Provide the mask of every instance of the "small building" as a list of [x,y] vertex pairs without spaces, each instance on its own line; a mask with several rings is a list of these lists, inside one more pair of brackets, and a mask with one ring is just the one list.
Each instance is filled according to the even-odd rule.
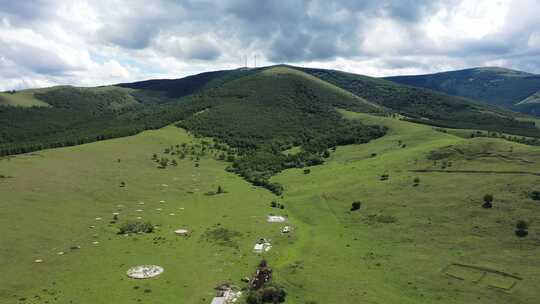
[[267,240],[263,238],[261,238],[254,246],[253,251],[256,253],[261,253],[266,252],[270,250],[272,246],[270,240]]
[[226,304],[227,298],[225,297],[214,297],[211,302],[211,304]]
[[264,250],[264,244],[261,243],[261,244],[258,243],[254,245],[254,247],[253,251],[257,253],[262,253]]
[[216,296],[212,299],[211,304],[227,304],[234,303],[239,299],[242,294],[242,292],[235,286],[227,283],[216,287],[217,292]]

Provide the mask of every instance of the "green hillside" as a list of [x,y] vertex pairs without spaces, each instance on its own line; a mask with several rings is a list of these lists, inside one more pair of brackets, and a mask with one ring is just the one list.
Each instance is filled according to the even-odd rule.
[[517,105],[526,100],[540,90],[540,76],[524,72],[500,68],[490,67],[487,68],[477,68],[423,75],[386,77],[385,79],[398,83],[430,89],[446,93],[451,95],[460,96],[484,102],[488,104],[503,106],[510,109],[532,114],[537,114],[540,107],[532,106],[522,107]]
[[[324,154],[328,153],[327,149],[341,145],[366,142],[384,134],[385,129],[375,126],[365,126],[360,123],[345,121],[335,109],[337,107],[382,114],[384,109],[349,92],[300,71],[286,67],[273,67],[229,82],[221,86],[198,94],[184,102],[185,106],[195,105],[200,111],[195,115],[190,116],[181,121],[178,125],[201,136],[212,137],[225,143],[230,147],[231,157],[237,157],[230,170],[238,173],[256,185],[262,185],[279,194],[281,190],[279,185],[269,184],[268,180],[272,175],[290,167],[302,167],[309,164],[322,163]],[[303,152],[292,156],[287,156],[281,152],[293,146],[301,147]]]
[[[259,261],[264,257],[274,271],[274,281],[287,289],[286,304],[327,303],[444,304],[467,303],[534,303],[540,296],[538,289],[540,266],[538,256],[540,204],[528,197],[540,182],[537,170],[540,159],[540,148],[489,138],[464,138],[441,132],[431,127],[392,118],[340,111],[345,118],[367,125],[382,125],[389,129],[387,134],[368,143],[336,147],[323,165],[284,170],[270,179],[284,186],[283,197],[278,197],[261,188],[254,187],[226,169],[232,163],[220,160],[223,148],[211,139],[196,137],[182,129],[172,126],[127,137],[70,147],[0,158],[1,228],[0,264],[3,274],[0,278],[0,302],[8,304],[35,303],[202,303],[210,303],[217,285],[229,282],[242,288],[248,285],[240,279],[252,276]],[[127,279],[126,269],[139,264],[157,264],[165,268],[163,275],[147,280]],[[148,221],[157,227],[152,234],[117,235],[120,225],[129,220]],[[292,233],[280,234],[281,225],[265,222],[268,214],[287,215]],[[253,245],[261,238],[271,239],[272,249],[262,255],[253,252]],[[520,238],[515,235],[515,224],[521,220],[529,223],[528,236]],[[493,209],[482,209],[483,195],[494,194]],[[191,229],[190,237],[180,237],[172,232],[179,228]],[[163,170],[154,159],[154,153],[157,159],[168,158],[168,164]],[[360,210],[350,211],[353,201],[361,201]],[[281,203],[285,209],[271,208],[272,200]],[[220,185],[226,193],[214,194]]]
[[[46,148],[68,146],[135,134],[144,130],[159,128],[177,121],[185,120],[185,126],[205,135],[217,136],[227,144],[255,147],[259,141],[277,140],[280,146],[285,143],[299,145],[327,129],[338,120],[332,107],[339,107],[364,112],[397,113],[409,120],[444,127],[476,129],[540,138],[540,129],[530,122],[517,119],[512,112],[423,89],[400,85],[384,80],[358,75],[329,70],[278,66],[255,69],[241,69],[210,72],[172,80],[152,80],[106,87],[80,88],[66,86],[17,92],[10,97],[25,96],[48,107],[28,107],[0,106],[0,155],[17,154]],[[245,123],[257,124],[257,134],[250,134],[250,128],[245,128],[244,133],[216,134],[217,127],[210,131],[212,124],[221,125],[221,131],[229,128],[238,129],[238,122],[245,118]],[[214,110],[202,115],[192,116],[215,105]],[[196,123],[209,118],[213,123]],[[535,107],[536,103],[527,103],[524,107]],[[241,111],[252,111],[249,116]],[[278,123],[288,127],[277,128]],[[329,143],[315,144],[323,147]],[[323,115],[325,119],[319,120],[319,115]]]
[[382,105],[395,111],[412,121],[444,127],[456,128],[479,129],[497,132],[503,132],[526,136],[539,137],[539,130],[533,123],[517,120],[515,114],[507,110],[500,108],[483,105],[463,98],[459,98],[429,90],[397,84],[386,80],[332,70],[314,69],[301,68],[301,70],[313,75],[366,99]]

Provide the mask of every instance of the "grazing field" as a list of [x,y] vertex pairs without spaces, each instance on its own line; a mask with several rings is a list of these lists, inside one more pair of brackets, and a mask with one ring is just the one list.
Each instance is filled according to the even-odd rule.
[[[284,198],[278,198],[265,189],[254,187],[239,177],[224,170],[228,164],[209,154],[197,163],[188,157],[161,170],[152,158],[155,152],[160,158],[170,145],[193,144],[200,142],[178,127],[169,127],[129,137],[66,148],[47,150],[0,159],[1,228],[0,249],[0,303],[210,303],[216,285],[228,282],[244,287],[241,278],[252,275],[262,256],[251,251],[259,238],[271,239],[272,247],[264,256],[274,271],[274,279],[288,290],[287,303],[535,303],[540,296],[538,289],[540,268],[540,202],[528,198],[527,194],[540,184],[540,176],[507,172],[540,173],[540,148],[491,138],[468,139],[437,131],[431,127],[393,119],[341,111],[346,118],[361,120],[365,124],[382,124],[389,128],[387,135],[365,144],[338,147],[323,165],[302,169],[287,169],[270,180],[284,185]],[[116,234],[121,223],[138,217],[159,226],[154,233],[124,236]],[[128,279],[126,272],[131,266],[153,264],[164,267],[163,275],[147,280]],[[280,234],[282,224],[265,222],[270,213],[287,216],[292,233]],[[518,219],[529,222],[529,234],[521,239],[514,234]],[[493,209],[482,208],[483,195],[494,194]],[[190,236],[176,236],[173,231],[180,228],[190,229]],[[270,207],[273,199],[284,205],[284,209]],[[350,211],[353,201],[361,202],[359,210]],[[220,185],[225,193],[210,196]],[[118,223],[110,224],[115,212],[119,213]]]
[[27,90],[20,92],[9,93],[7,92],[0,92],[0,106],[6,106],[29,107],[34,107],[32,106],[41,107],[47,107],[50,105],[45,102],[36,98],[34,95],[37,91],[38,92],[42,91],[38,89],[36,90]]

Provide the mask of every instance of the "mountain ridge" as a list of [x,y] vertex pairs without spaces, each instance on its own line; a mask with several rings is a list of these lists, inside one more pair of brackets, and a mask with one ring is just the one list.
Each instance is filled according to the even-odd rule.
[[511,110],[528,114],[539,115],[540,109],[530,105],[524,106],[523,101],[527,100],[540,90],[540,75],[520,71],[497,67],[481,67],[453,71],[449,71],[430,74],[384,77],[384,79],[402,84],[434,90],[455,96],[465,97],[488,104],[504,107]]

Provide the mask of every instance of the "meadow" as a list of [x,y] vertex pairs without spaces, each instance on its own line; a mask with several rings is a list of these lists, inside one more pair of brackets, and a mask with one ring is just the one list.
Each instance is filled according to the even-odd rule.
[[[272,249],[264,255],[274,271],[274,280],[287,288],[287,303],[534,303],[539,298],[540,234],[538,228],[540,203],[526,196],[540,184],[540,176],[526,173],[540,173],[540,148],[492,138],[465,138],[437,131],[432,127],[394,119],[341,111],[345,117],[369,125],[384,125],[389,129],[387,134],[366,144],[339,146],[323,164],[306,169],[288,169],[270,178],[284,186],[283,197],[277,197],[266,189],[253,186],[238,176],[224,170],[229,164],[210,154],[201,158],[198,167],[189,157],[161,170],[151,158],[155,152],[159,157],[170,146],[200,142],[183,129],[171,126],[133,136],[70,147],[0,158],[1,227],[0,262],[4,273],[0,278],[0,303],[209,303],[218,284],[229,282],[244,287],[241,278],[252,275],[262,256],[252,252],[253,245],[260,237],[272,239]],[[116,234],[119,223],[139,217],[159,226],[154,233],[126,236]],[[147,280],[127,279],[126,269],[139,264],[158,264],[166,269],[161,276]],[[288,236],[280,233],[280,224],[268,224],[265,219],[269,213],[287,215],[293,230]],[[518,219],[529,222],[529,235],[520,239],[513,233]],[[488,193],[494,194],[493,209],[482,209],[482,197]],[[189,237],[176,236],[172,231],[178,227],[193,230]],[[283,210],[269,207],[274,199],[286,206]],[[227,192],[219,195],[206,195],[219,186]],[[354,200],[362,202],[359,210],[349,211]],[[118,223],[110,224],[115,212],[119,213]]]

